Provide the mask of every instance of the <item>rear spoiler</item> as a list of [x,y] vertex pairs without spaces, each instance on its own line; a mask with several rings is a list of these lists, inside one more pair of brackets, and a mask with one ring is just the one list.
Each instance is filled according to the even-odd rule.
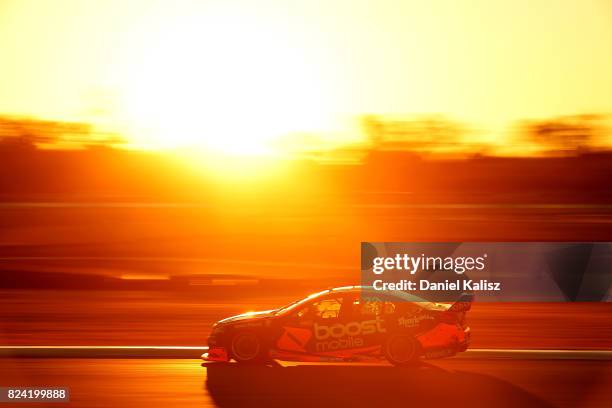
[[474,300],[474,293],[463,293],[459,298],[448,310],[448,312],[464,312],[469,311]]

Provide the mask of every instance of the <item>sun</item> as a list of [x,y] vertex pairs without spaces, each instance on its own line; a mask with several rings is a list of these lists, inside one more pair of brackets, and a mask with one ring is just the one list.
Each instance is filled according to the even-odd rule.
[[260,23],[234,16],[224,19],[217,16],[208,20],[184,18],[169,24],[151,24],[128,46],[127,59],[119,88],[120,100],[120,112],[130,144],[149,149],[190,148],[216,152],[244,154],[268,154],[275,139],[288,133],[319,127],[325,119],[325,103],[328,99],[320,72],[304,47],[290,41],[286,33],[273,32]]

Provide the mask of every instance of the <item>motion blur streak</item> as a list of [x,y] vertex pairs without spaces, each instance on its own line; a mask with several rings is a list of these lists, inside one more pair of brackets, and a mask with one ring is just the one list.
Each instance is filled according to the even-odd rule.
[[[0,345],[202,346],[215,321],[241,312],[274,308],[324,288],[359,283],[360,241],[612,241],[612,113],[611,3],[604,0],[413,1],[141,0],[0,0]],[[609,361],[448,360],[407,371],[378,367],[288,367],[284,369],[220,366],[203,369],[196,360],[39,360],[0,358],[0,385],[53,384],[71,387],[75,406],[234,406],[244,402],[257,406],[406,406],[412,402],[425,406],[611,406]],[[476,303],[469,317],[476,348],[612,350],[612,303]]]

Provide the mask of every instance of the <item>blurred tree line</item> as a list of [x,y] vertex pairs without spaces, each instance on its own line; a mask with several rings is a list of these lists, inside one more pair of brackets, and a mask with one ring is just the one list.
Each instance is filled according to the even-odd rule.
[[[421,154],[428,153],[494,155],[491,145],[475,141],[473,129],[463,123],[452,120],[440,115],[431,115],[396,117],[381,115],[368,115],[361,118],[362,127],[368,139],[371,150],[379,151],[403,151]],[[509,143],[521,147],[526,151],[535,151],[550,155],[576,155],[592,152],[612,151],[611,133],[608,124],[611,118],[604,115],[587,114],[581,115],[564,116],[540,120],[521,121]],[[90,124],[78,122],[68,122],[11,116],[0,116],[0,151],[22,151],[48,148],[57,149],[109,148],[120,147],[126,143],[125,139],[117,133],[101,131]]]
[[550,119],[523,122],[522,127],[523,131],[519,132],[519,141],[523,140],[528,143],[541,147],[544,151],[567,153],[582,153],[606,150],[610,150],[609,139],[609,129],[606,128],[607,117],[603,115],[587,114],[581,115],[563,116]]
[[464,149],[468,143],[468,137],[471,132],[468,127],[458,122],[448,119],[441,115],[430,115],[410,117],[390,117],[379,115],[367,115],[362,118],[362,126],[373,148],[377,150],[401,150],[417,152],[442,151],[446,152],[456,149]]
[[[536,146],[542,154],[519,148],[516,154],[501,155],[492,145],[474,143],[473,129],[441,116],[390,118],[382,116],[368,116],[362,120],[371,143],[345,147],[347,156],[353,156],[355,160],[334,160],[341,152],[329,150],[330,158],[314,154],[304,158],[295,153],[284,172],[291,185],[308,186],[334,185],[338,191],[351,195],[369,191],[410,192],[391,196],[385,200],[429,202],[496,202],[501,199],[519,203],[612,202],[612,189],[606,188],[612,166],[612,151],[604,117],[583,115],[522,122],[513,136],[516,143]],[[193,172],[189,166],[182,166],[174,157],[154,152],[112,148],[124,146],[124,140],[113,133],[103,133],[87,124],[0,116],[0,199],[11,200],[81,199],[90,201],[103,200],[138,200],[144,198],[158,200],[208,200],[220,184],[206,172]],[[321,144],[305,135],[294,145],[303,147],[310,142],[314,150]],[[421,160],[423,155],[440,152],[442,160]],[[377,199],[377,195],[356,196],[360,200]]]
[[[374,150],[408,151],[417,153],[430,152],[452,153],[454,151],[476,154],[489,154],[490,147],[483,143],[475,143],[471,136],[475,132],[465,125],[439,115],[393,118],[382,115],[370,115],[362,117],[362,126]],[[612,149],[610,130],[607,124],[611,118],[604,115],[586,114],[556,117],[540,120],[531,120],[520,122],[518,129],[511,138],[510,143],[530,151],[538,151],[550,155],[567,155],[607,151]]]
[[19,150],[17,151],[32,150],[39,148],[72,149],[102,147],[115,147],[124,144],[125,140],[116,133],[99,131],[90,124],[77,122],[69,122],[39,119],[27,117],[0,116],[0,149],[4,151]]

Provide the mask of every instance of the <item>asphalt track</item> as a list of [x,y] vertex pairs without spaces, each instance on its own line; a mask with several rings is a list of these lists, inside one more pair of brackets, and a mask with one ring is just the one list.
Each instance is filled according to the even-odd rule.
[[[71,403],[49,404],[45,406],[98,407],[234,407],[238,406],[277,407],[307,406],[312,407],[388,407],[418,405],[433,407],[443,406],[498,407],[612,407],[612,362],[608,352],[534,351],[477,350],[460,358],[430,361],[414,368],[397,368],[383,364],[305,364],[285,363],[272,367],[247,367],[230,364],[209,363],[202,367],[200,359],[190,358],[170,358],[170,348],[154,348],[165,351],[167,358],[144,358],[150,348],[141,352],[141,358],[84,358],[74,354],[69,358],[57,358],[47,350],[47,358],[8,357],[0,358],[0,386],[69,386],[71,393]],[[183,348],[179,353],[200,353],[201,348]],[[135,350],[122,349],[124,355],[133,355]]]
[[[208,347],[204,346],[0,346],[0,358],[83,358],[87,359],[96,358],[156,358],[189,359],[199,358],[204,353],[208,351]],[[508,349],[476,348],[470,349],[455,356],[456,359],[518,359],[541,360],[612,360],[612,350],[563,350],[541,349]]]

